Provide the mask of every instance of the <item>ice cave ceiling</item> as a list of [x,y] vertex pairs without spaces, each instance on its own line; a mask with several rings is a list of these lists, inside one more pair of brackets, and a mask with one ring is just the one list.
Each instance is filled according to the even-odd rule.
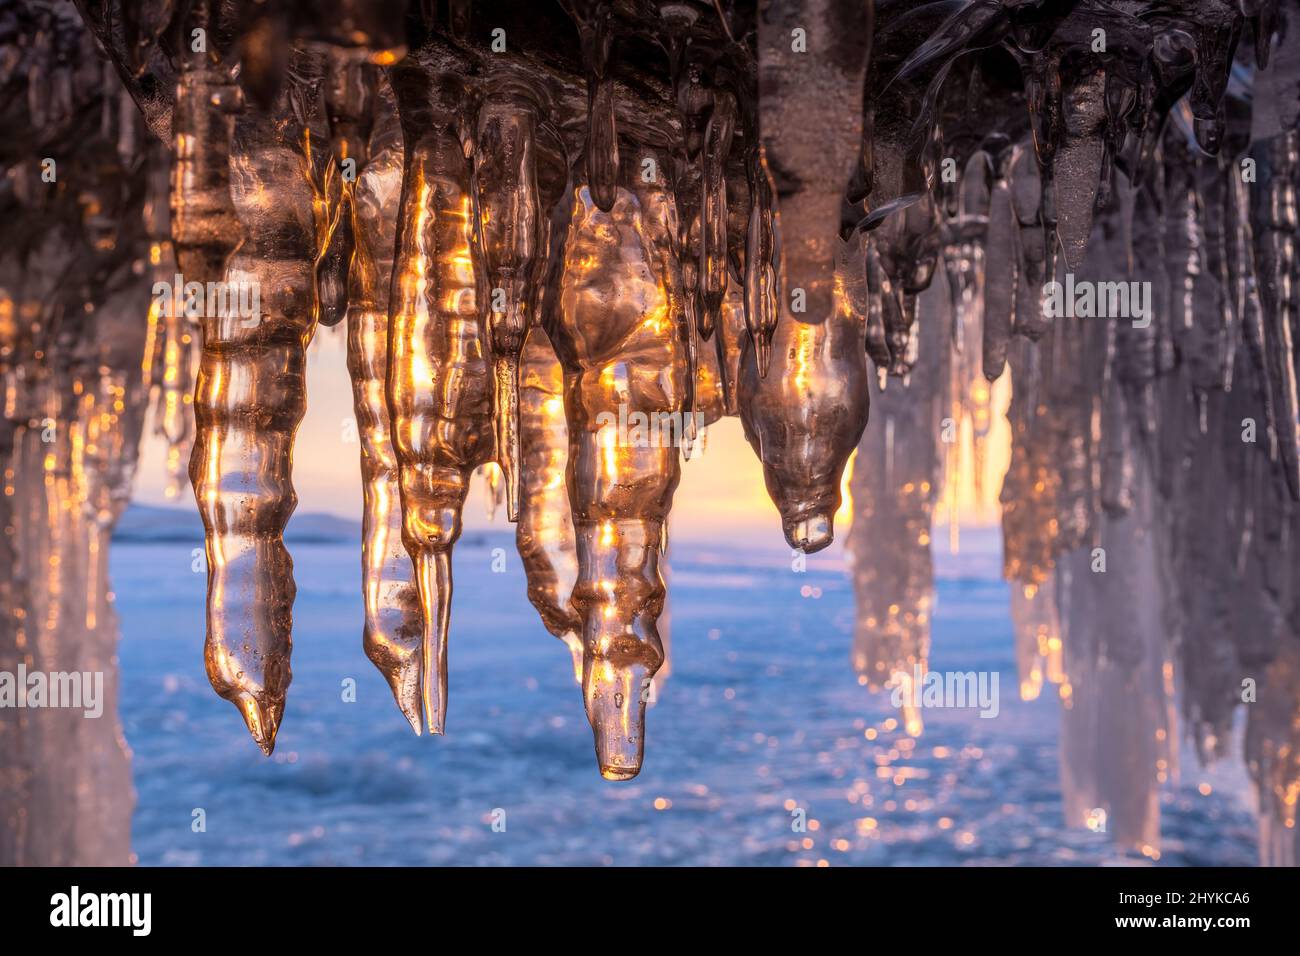
[[[364,646],[415,733],[444,730],[454,550],[470,476],[486,468],[500,486],[538,614],[572,652],[603,776],[626,780],[642,767],[647,687],[665,659],[656,623],[666,597],[660,563],[682,462],[718,417],[740,416],[791,549],[811,553],[830,544],[846,466],[855,449],[849,553],[859,609],[852,663],[872,689],[926,661],[932,593],[931,526],[967,462],[987,455],[992,382],[1010,373],[1011,464],[999,491],[1022,695],[1053,687],[1061,698],[1068,819],[1107,804],[1121,841],[1155,843],[1154,793],[1188,734],[1206,761],[1221,755],[1247,699],[1246,753],[1277,859],[1293,859],[1300,774],[1300,584],[1293,544],[1299,496],[1297,186],[1300,182],[1300,4],[1293,0],[878,0],[402,2],[19,0],[0,8],[0,527],[0,662],[111,659],[117,633],[104,592],[107,538],[128,498],[145,420],[167,438],[174,480],[190,484],[207,533],[207,677],[269,755],[290,694],[294,573],[282,534],[297,501],[290,476],[295,434],[306,408],[305,360],[317,327],[345,324],[364,483]],[[679,441],[631,441],[607,427],[618,415],[678,415]]]

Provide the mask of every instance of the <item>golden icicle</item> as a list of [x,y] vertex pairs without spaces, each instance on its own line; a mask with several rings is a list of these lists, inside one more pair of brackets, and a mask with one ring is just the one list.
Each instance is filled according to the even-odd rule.
[[388,399],[400,479],[404,543],[413,561],[424,620],[421,657],[421,700],[425,725],[434,735],[443,733],[446,713],[447,648],[452,592],[451,551],[460,534],[462,511],[472,469],[493,458],[492,376],[480,314],[479,266],[475,241],[469,166],[454,128],[465,96],[457,78],[444,74],[427,74],[411,64],[393,71],[405,141],[405,164],[389,328]]
[[206,666],[214,690],[238,708],[254,739],[268,756],[273,749],[291,677],[292,607],[296,591],[291,560],[282,535],[297,500],[291,481],[293,440],[306,407],[305,381],[306,347],[312,335],[312,271],[315,242],[310,184],[303,173],[302,136],[281,110],[276,114],[246,113],[238,120],[230,175],[233,204],[248,239],[232,259],[225,278],[229,289],[258,290],[260,315],[242,315],[235,308],[202,317],[202,354],[195,396],[196,439],[189,472],[205,530],[208,571]]
[[528,80],[503,70],[491,76],[479,113],[475,141],[475,175],[482,253],[489,287],[486,315],[493,366],[495,396],[494,413],[497,460],[504,480],[507,515],[512,522],[518,519],[520,487],[519,392],[519,359],[528,325],[528,309],[534,301],[540,253],[546,235],[539,195],[535,148],[538,114],[542,109]]
[[[229,160],[235,117],[242,104],[239,91],[224,68],[216,66],[204,52],[195,52],[187,44],[182,62],[173,118],[174,146],[171,204],[171,229],[177,263],[187,281],[211,282],[220,279],[231,256],[244,239],[231,197]],[[208,28],[208,1],[200,0],[190,12],[190,25],[196,29]]]
[[[629,443],[616,426],[621,405],[629,414],[681,412],[685,401],[686,347],[677,334],[682,297],[680,272],[671,251],[677,226],[674,202],[662,186],[637,180],[619,189],[609,212],[602,212],[584,184],[575,189],[561,293],[561,314],[551,337],[565,363],[565,388],[570,451],[569,486],[579,558],[579,575],[572,601],[583,623],[583,692],[601,772],[606,779],[621,780],[636,776],[642,763],[646,696],[664,656],[655,624],[664,602],[664,584],[659,571],[660,536],[679,477],[679,448],[659,442]],[[642,168],[640,155],[630,168]]]
[[417,735],[423,731],[420,674],[423,639],[422,618],[409,555],[403,546],[398,467],[391,437],[387,400],[388,316],[397,215],[402,179],[402,141],[391,90],[383,85],[376,96],[377,120],[370,141],[370,159],[358,175],[351,201],[356,246],[349,274],[349,303],[347,312],[348,362],[358,434],[363,494],[362,581],[365,615],[363,648],[389,685],[396,702]]
[[582,682],[583,645],[579,635],[583,627],[571,600],[579,569],[566,474],[569,452],[564,403],[564,372],[544,328],[530,329],[521,361],[520,390],[521,493],[516,542],[526,574],[529,598],[549,632],[563,641],[573,657],[575,680]]

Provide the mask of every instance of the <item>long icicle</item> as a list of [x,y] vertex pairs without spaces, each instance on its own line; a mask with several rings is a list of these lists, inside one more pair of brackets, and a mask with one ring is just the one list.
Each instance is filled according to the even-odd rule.
[[306,138],[282,116],[249,112],[236,125],[237,158],[230,192],[248,238],[230,262],[225,281],[245,306],[249,293],[260,299],[260,316],[245,309],[203,316],[202,356],[195,395],[196,439],[189,473],[205,529],[208,573],[206,668],[214,689],[239,709],[253,737],[267,755],[273,750],[291,677],[292,608],[296,590],[291,559],[282,535],[297,502],[291,479],[293,437],[305,411],[306,347],[313,334],[312,273],[315,237],[312,231],[312,194],[301,149]]
[[383,87],[376,98],[379,117],[371,136],[369,161],[359,173],[350,203],[356,247],[349,274],[349,302],[347,314],[348,363],[359,442],[364,509],[362,531],[362,581],[365,615],[363,646],[367,656],[388,682],[396,702],[418,736],[423,728],[420,681],[423,634],[421,610],[410,558],[403,545],[398,464],[393,446],[387,399],[387,376],[390,291],[402,177],[402,139],[391,91]]
[[[575,188],[560,299],[562,305],[551,336],[565,362],[569,457],[569,490],[579,557],[579,575],[572,602],[583,622],[583,693],[602,777],[626,780],[639,773],[643,756],[645,709],[651,681],[664,660],[656,623],[666,594],[659,568],[662,531],[681,470],[677,446],[668,443],[625,440],[616,424],[623,408],[627,416],[680,410],[685,400],[686,355],[677,330],[682,299],[681,273],[673,252],[677,223],[674,202],[662,182],[646,183],[637,176],[620,188],[610,213],[602,212],[584,183]],[[647,150],[636,157],[662,166],[662,158]]]
[[447,648],[452,592],[451,550],[461,533],[461,515],[472,469],[493,458],[492,379],[479,303],[481,273],[474,227],[470,168],[456,131],[466,97],[460,80],[448,74],[431,74],[406,64],[392,73],[405,140],[404,176],[389,321],[388,398],[393,441],[399,466],[404,543],[413,561],[424,620],[421,659],[421,699],[424,723],[431,734],[443,734],[447,707]]
[[521,361],[520,395],[521,492],[516,544],[524,566],[529,598],[549,632],[564,642],[573,658],[575,678],[581,684],[583,654],[582,623],[571,601],[578,574],[578,562],[566,472],[570,455],[564,404],[564,372],[544,328],[530,329]]
[[508,519],[518,520],[520,491],[519,380],[520,355],[529,323],[528,308],[534,300],[539,257],[543,252],[545,224],[538,191],[535,148],[538,115],[545,110],[525,78],[504,71],[490,78],[479,113],[475,146],[475,174],[479,228],[488,282],[487,325],[492,356],[495,394],[494,415],[497,460],[504,478]]

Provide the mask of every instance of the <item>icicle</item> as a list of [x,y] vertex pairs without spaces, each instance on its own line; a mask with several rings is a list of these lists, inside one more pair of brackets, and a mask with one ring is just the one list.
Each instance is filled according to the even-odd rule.
[[608,0],[563,0],[566,9],[578,26],[584,69],[586,73],[588,104],[585,154],[586,172],[594,202],[606,213],[613,207],[620,175],[619,140],[615,112],[615,91],[611,60],[616,38],[611,24],[612,12]]
[[[761,152],[750,151],[751,227],[746,252],[747,320],[757,348],[758,370],[765,374],[772,355],[773,329],[768,320],[821,323],[835,311],[832,292],[833,242],[838,235],[843,197],[862,149],[863,92],[870,50],[860,40],[872,24],[868,4],[823,5],[804,0],[765,6],[758,18],[758,100],[755,109]],[[779,274],[773,278],[779,312],[754,314],[765,286],[761,271],[768,258],[766,213],[769,177],[780,198],[775,207],[779,233]],[[792,29],[805,31],[807,50],[792,42]],[[807,136],[809,127],[821,130],[820,137]]]
[[1229,175],[1229,267],[1235,311],[1241,328],[1240,339],[1249,362],[1250,380],[1254,383],[1263,405],[1270,457],[1277,456],[1277,431],[1272,388],[1265,348],[1262,314],[1255,272],[1253,231],[1247,185],[1238,175]]
[[868,420],[869,394],[865,356],[862,349],[863,325],[847,303],[837,298],[832,314],[822,321],[802,321],[795,315],[784,317],[775,335],[772,374],[761,375],[753,349],[747,349],[741,374],[740,407],[746,436],[762,461],[767,489],[780,513],[785,537],[791,547],[809,554],[821,550],[833,541],[833,519],[841,501],[841,476]]
[[571,601],[578,574],[578,561],[566,474],[570,454],[564,404],[564,373],[545,331],[537,326],[529,331],[521,361],[520,395],[521,493],[516,542],[528,583],[528,596],[549,632],[564,642],[572,657],[575,680],[581,685],[583,670],[583,643],[579,635],[584,627]]
[[739,415],[739,386],[744,351],[750,342],[745,324],[743,293],[740,285],[729,272],[727,290],[722,305],[714,343],[723,402],[724,414],[730,416]]
[[725,169],[730,150],[735,121],[735,98],[725,90],[714,94],[714,106],[706,127],[702,157],[701,197],[701,233],[699,274],[700,292],[699,335],[706,341],[712,336],[726,294],[728,277],[727,230],[728,207]]
[[159,165],[150,175],[145,211],[145,228],[151,239],[149,256],[150,270],[155,281],[149,313],[142,368],[143,385],[155,398],[153,413],[154,433],[164,438],[167,444],[165,463],[167,479],[164,491],[167,498],[179,498],[188,481],[187,466],[193,443],[194,427],[192,404],[198,354],[197,329],[198,315],[187,315],[183,276],[178,283],[169,225],[170,181],[157,173],[166,168],[161,156],[152,156]]
[[[882,387],[886,376],[894,364],[893,348],[902,348],[905,355],[906,342],[900,344],[897,338],[898,330],[893,319],[898,310],[891,283],[881,263],[874,236],[869,233],[864,236],[864,270],[867,287],[867,309],[864,326],[866,351],[876,368]],[[886,325],[886,301],[892,306],[890,324]],[[895,336],[892,349],[890,338],[891,331]]]
[[[942,437],[935,425],[942,416],[946,358],[940,346],[949,335],[943,323],[927,317],[920,330],[927,337],[909,387],[875,391],[872,397],[873,421],[858,444],[850,484],[854,520],[847,539],[856,603],[853,661],[861,681],[871,690],[900,686],[919,695],[914,678],[915,670],[926,671],[930,637],[930,616],[934,598],[930,532],[936,495]],[[915,737],[923,730],[920,712],[911,693],[904,693],[903,721],[906,731]]]
[[[174,139],[174,160],[171,199],[171,227],[176,259],[185,281],[212,282],[222,279],[228,262],[245,240],[231,199],[230,154],[236,114],[241,107],[239,92],[223,68],[216,65],[207,53],[185,48],[173,117]],[[190,10],[189,23],[196,31],[210,28],[207,1],[201,0]]]
[[1105,398],[1104,417],[1102,431],[1104,438],[1101,467],[1100,503],[1110,517],[1118,517],[1128,512],[1133,506],[1134,465],[1132,457],[1135,452],[1128,434],[1127,419],[1127,403],[1121,390],[1115,387],[1109,387]]
[[508,520],[517,521],[519,496],[519,358],[529,321],[529,310],[535,299],[539,258],[544,244],[545,226],[538,190],[535,143],[538,116],[546,111],[527,80],[504,70],[489,78],[487,91],[479,112],[474,154],[479,224],[488,283],[487,323],[495,383],[494,424],[498,463],[503,473]]
[[1210,268],[1216,282],[1215,308],[1218,324],[1218,388],[1231,391],[1237,350],[1241,335],[1241,318],[1236,297],[1234,246],[1236,239],[1230,235],[1233,216],[1232,179],[1237,178],[1226,162],[1207,163],[1203,170],[1207,186],[1206,240]]
[[[985,479],[986,446],[991,422],[991,388],[981,373],[986,250],[992,167],[990,155],[981,148],[972,155],[961,178],[957,202],[957,215],[946,222],[943,252],[950,310],[949,413],[954,431],[945,459],[944,497],[948,516],[951,551],[958,549],[961,487],[965,474],[973,474],[977,501],[981,509],[986,508]],[[996,152],[1006,147],[1006,136],[997,135],[986,138],[986,146]]]
[[1194,159],[1187,221],[1189,257],[1185,282],[1190,280],[1193,296],[1193,325],[1179,353],[1186,375],[1200,411],[1205,412],[1209,392],[1230,386],[1232,346],[1228,344],[1235,336],[1231,296],[1228,291],[1225,221],[1225,177],[1216,160]]
[[[683,283],[683,296],[678,335],[685,343],[688,366],[684,409],[687,415],[682,455],[689,461],[697,438],[695,421],[697,372],[700,355],[700,337],[706,320],[703,301],[705,231],[708,226],[703,220],[708,199],[704,174],[705,135],[714,106],[714,92],[703,82],[707,64],[691,61],[690,54],[700,49],[690,43],[690,29],[697,18],[696,12],[685,5],[667,4],[658,9],[668,33],[666,44],[674,97],[681,126],[680,151],[673,176],[674,196],[678,212],[680,261]],[[721,220],[724,248],[727,223],[725,179],[721,183]]]
[[1294,351],[1295,332],[1300,323],[1300,306],[1295,285],[1297,261],[1296,239],[1297,221],[1296,179],[1300,172],[1300,131],[1291,130],[1258,145],[1259,182],[1254,193],[1265,201],[1252,205],[1255,264],[1262,308],[1265,349],[1283,471],[1292,499],[1300,501],[1300,430]]
[[478,251],[475,239],[471,171],[455,129],[466,98],[459,78],[403,64],[392,72],[405,144],[405,160],[389,327],[388,400],[400,477],[404,543],[415,567],[424,627],[420,663],[421,705],[424,723],[431,735],[444,733],[447,701],[447,651],[452,593],[451,550],[461,534],[461,514],[472,469],[493,458],[492,377],[480,300]]
[[689,181],[694,178],[695,172],[689,165],[684,180],[675,191],[679,208],[688,221],[679,220],[679,229],[682,235],[680,258],[683,288],[678,336],[685,344],[688,368],[684,409],[688,415],[683,444],[683,457],[690,460],[696,436],[695,412],[697,405],[696,386],[700,355],[700,346],[698,329],[701,306],[699,265],[702,240],[702,227],[700,209],[694,208]]
[[761,376],[766,374],[771,357],[772,339],[779,317],[776,264],[777,251],[772,206],[773,187],[761,146],[752,146],[747,154],[747,170],[751,201],[745,250],[744,303],[746,322],[751,341],[755,344],[757,361]]
[[1245,741],[1246,760],[1261,801],[1260,840],[1261,865],[1296,865],[1298,848],[1296,838],[1298,794],[1300,796],[1300,691],[1300,655],[1290,641],[1282,641],[1277,658],[1269,663],[1260,682],[1260,699],[1248,708],[1249,717]]
[[166,465],[168,481],[164,491],[167,498],[178,498],[187,480],[186,470],[194,439],[194,422],[192,405],[197,353],[195,338],[191,331],[195,320],[187,317],[182,303],[174,301],[161,322],[161,346],[162,370],[154,432],[167,440]]
[[403,546],[398,463],[393,446],[386,392],[389,337],[389,301],[398,210],[402,183],[402,144],[392,92],[384,83],[375,96],[377,117],[368,147],[369,161],[359,169],[349,208],[354,223],[355,251],[348,277],[347,349],[359,441],[364,510],[362,528],[362,586],[365,614],[363,649],[388,683],[397,704],[417,735],[422,733],[420,669],[423,632],[420,603],[409,555]]
[[990,198],[983,313],[983,374],[990,383],[1000,377],[1005,366],[1012,321],[1016,305],[1015,301],[1019,266],[1016,245],[1017,222],[1012,204],[1008,173],[1014,161],[1015,150],[1008,148],[995,158],[994,178]]
[[[1045,233],[1045,276],[1056,275],[1057,233],[1058,228],[1054,166],[1057,150],[1063,135],[1062,102],[1062,82],[1058,56],[1034,55],[1031,60],[1031,70],[1025,75],[1025,85],[1033,144],[1041,175],[1040,189],[1041,193],[1040,218]],[[1005,167],[999,159],[995,159],[999,180]]]
[[367,160],[367,146],[373,115],[376,92],[376,72],[374,66],[331,49],[327,60],[323,96],[330,133],[330,161],[319,164],[320,174],[313,184],[316,191],[317,255],[313,278],[315,319],[321,325],[331,327],[343,320],[348,306],[348,271],[353,259],[355,241],[352,205],[355,196],[357,175]]
[[1102,537],[1108,552],[1125,554],[1125,573],[1093,573],[1094,556],[1085,548],[1064,556],[1057,574],[1058,598],[1063,625],[1066,680],[1057,691],[1063,704],[1061,782],[1067,823],[1083,827],[1094,807],[1107,808],[1107,834],[1121,846],[1140,848],[1148,855],[1158,850],[1160,839],[1159,785],[1174,782],[1178,725],[1171,706],[1174,692],[1173,667],[1167,656],[1160,602],[1149,600],[1160,584],[1157,539],[1151,532],[1155,495],[1150,478],[1139,472],[1134,510],[1121,519],[1108,519]]
[[1012,367],[1013,394],[1007,417],[1011,425],[1012,441],[1011,458],[1001,491],[1004,577],[1025,587],[1030,598],[1048,581],[1058,550],[1059,525],[1056,519],[1057,498],[1061,477],[1057,462],[1059,453],[1045,422],[1046,406],[1039,396],[1043,372],[1039,363],[1039,346],[1022,339],[1012,341],[1009,357]]
[[[663,606],[664,586],[658,567],[662,531],[679,474],[678,448],[619,434],[620,408],[630,416],[681,408],[685,398],[686,355],[676,331],[682,296],[680,268],[673,254],[677,225],[675,208],[665,184],[628,175],[608,213],[598,207],[586,183],[574,189],[560,301],[562,307],[550,336],[565,365],[571,503],[580,567],[571,602],[583,621],[583,692],[602,777],[622,781],[638,774],[643,757],[646,691],[664,658],[655,622]],[[644,149],[637,156],[662,166],[662,158]]]
[[[738,347],[733,356],[728,356],[725,351],[716,341],[701,348],[695,372],[695,399],[694,422],[697,434],[695,439],[702,454],[709,426],[724,416],[737,413],[728,409],[728,377],[738,374],[740,356]],[[730,299],[734,296],[734,286],[730,286],[719,312],[720,325],[719,338],[738,338],[744,334],[743,318],[732,311]],[[725,367],[727,362],[733,362],[731,369]],[[727,329],[727,323],[733,323],[733,328]]]
[[[1188,103],[1195,118],[1194,129],[1197,142],[1207,154],[1218,155],[1225,132],[1226,120],[1222,101],[1243,21],[1241,14],[1224,3],[1218,10],[1206,10],[1196,27],[1196,66],[1194,83],[1188,98]],[[1225,15],[1220,11],[1227,6],[1229,12]]]
[[1010,611],[1015,638],[1017,668],[1021,700],[1036,700],[1040,695],[1044,684],[1060,685],[1067,679],[1063,667],[1061,629],[1056,599],[1055,573],[1051,572],[1040,587],[1015,585],[1011,587]]
[[905,378],[918,360],[919,341],[916,320],[916,296],[931,283],[939,253],[941,236],[935,205],[928,196],[889,216],[873,233],[873,246],[883,270],[881,293],[882,314],[890,356],[890,374]]
[[947,276],[952,317],[951,342],[953,350],[960,355],[967,352],[969,343],[979,341],[982,334],[982,322],[984,267],[990,196],[991,159],[985,151],[975,151],[967,164],[961,180],[958,214],[947,222],[943,254],[944,268]]
[[[297,502],[291,480],[293,436],[305,410],[305,349],[312,335],[312,267],[315,249],[311,224],[313,195],[306,175],[285,175],[305,168],[302,133],[285,117],[249,112],[240,118],[236,132],[237,154],[230,192],[238,219],[222,226],[236,236],[242,228],[248,239],[241,245],[225,236],[210,235],[198,252],[239,247],[224,276],[231,289],[260,292],[260,315],[228,313],[202,317],[202,355],[194,402],[197,434],[189,472],[205,528],[208,576],[206,665],[213,688],[239,709],[254,739],[268,756],[273,749],[290,679],[292,608],[295,592],[291,558],[283,542],[283,530]],[[211,267],[219,257],[209,253],[203,267]],[[178,259],[184,255],[184,241],[177,239]],[[185,205],[183,194],[172,206]]]
[[1174,338],[1177,343],[1184,346],[1194,324],[1196,282],[1201,270],[1201,251],[1202,237],[1198,226],[1197,201],[1192,173],[1188,165],[1189,156],[1180,144],[1172,139],[1166,143],[1165,164],[1165,247],[1167,258],[1165,273],[1172,307],[1171,316]]
[[1076,81],[1062,96],[1063,134],[1052,164],[1057,230],[1067,272],[1076,271],[1082,264],[1092,226],[1099,184],[1103,173],[1105,145],[1103,135],[1106,120],[1105,91],[1106,75],[1099,70]]

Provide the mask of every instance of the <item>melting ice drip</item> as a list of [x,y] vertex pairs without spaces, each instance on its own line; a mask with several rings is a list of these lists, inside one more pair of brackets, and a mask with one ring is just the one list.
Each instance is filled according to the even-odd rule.
[[[103,608],[106,535],[129,492],[131,464],[150,400],[176,475],[184,457],[207,535],[207,674],[270,754],[291,684],[293,569],[282,535],[295,503],[291,451],[305,407],[304,356],[317,327],[345,321],[364,476],[364,645],[415,732],[445,730],[454,551],[470,475],[490,467],[518,532],[532,603],[572,653],[604,776],[626,780],[642,766],[647,688],[664,663],[662,554],[680,463],[676,447],[624,447],[598,439],[603,414],[738,415],[760,460],[790,546],[812,552],[830,544],[845,465],[854,450],[856,665],[869,686],[926,659],[932,586],[927,546],[936,504],[952,513],[960,474],[985,472],[993,382],[1011,367],[1013,459],[1001,492],[1007,576],[1014,581],[1022,694],[1057,685],[1066,713],[1063,771],[1070,810],[1106,806],[1120,840],[1156,847],[1155,786],[1174,772],[1176,699],[1204,760],[1223,753],[1245,679],[1257,684],[1246,748],[1265,809],[1266,859],[1293,860],[1299,775],[1294,502],[1300,494],[1296,383],[1296,180],[1300,173],[1300,44],[1274,45],[1281,25],[1300,30],[1296,0],[1216,0],[817,4],[806,0],[419,4],[365,2],[112,2],[66,6],[26,0],[0,20],[8,177],[0,274],[0,449],[4,470],[0,651],[9,660],[55,647],[73,670],[115,639]],[[1156,280],[1151,324],[1045,316],[1039,289],[1066,273],[1097,281]],[[262,293],[258,320],[206,313],[195,327],[148,305],[150,281],[178,272],[197,282],[255,282]],[[30,802],[38,768],[0,790],[7,819]],[[85,580],[84,622],[58,610],[72,581]],[[53,539],[34,541],[64,511],[81,516]],[[1132,719],[1151,734],[1108,734],[1103,722]],[[32,744],[2,734],[20,766]]]

